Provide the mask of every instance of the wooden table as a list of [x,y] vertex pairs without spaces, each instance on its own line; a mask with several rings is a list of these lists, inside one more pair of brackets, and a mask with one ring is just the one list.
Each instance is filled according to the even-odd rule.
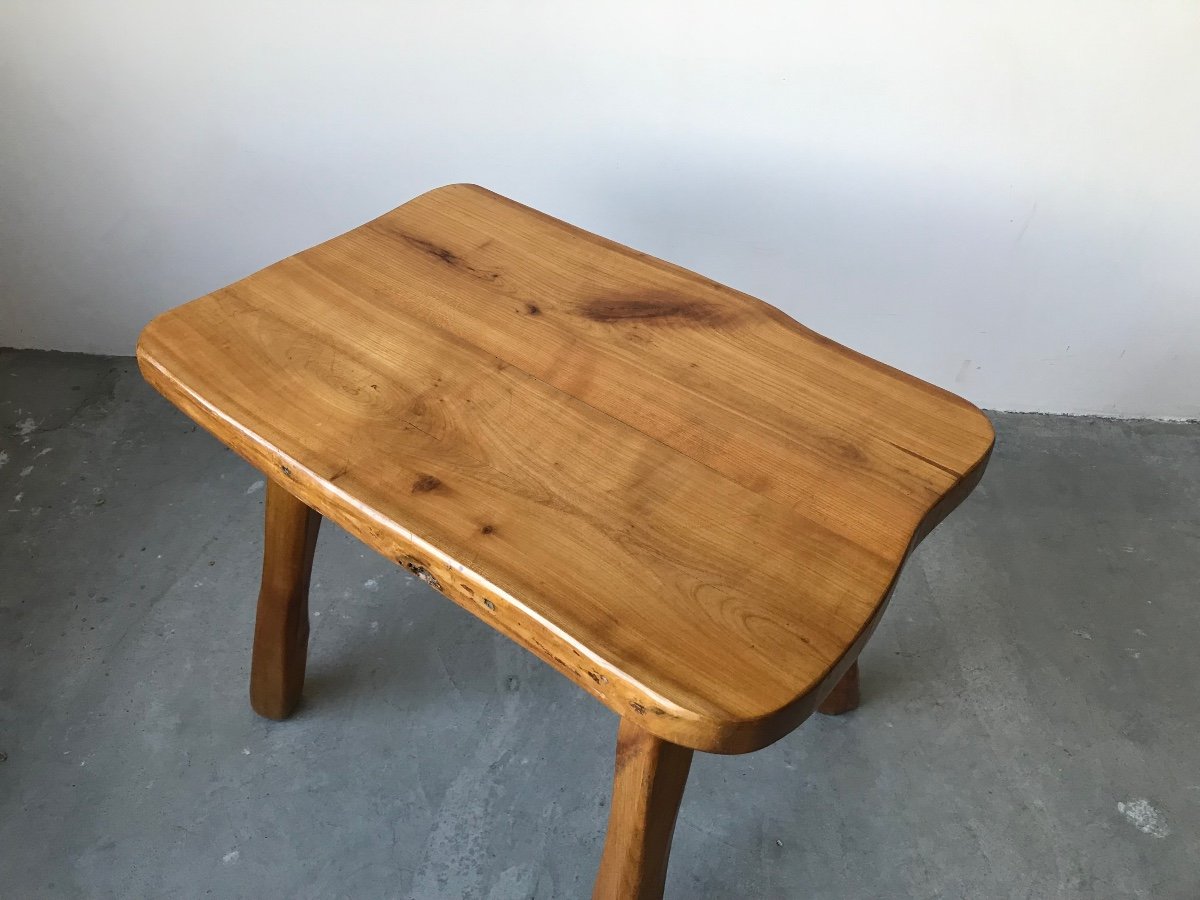
[[731,754],[754,751],[789,733],[815,710],[836,714],[858,705],[857,656],[877,624],[908,553],[978,483],[993,442],[993,430],[977,407],[819,336],[768,304],[468,184],[436,189],[361,227],[158,317],[142,332],[137,355],[144,376],[177,406],[269,476],[263,573],[255,628],[250,692],[253,709],[273,719],[290,715],[302,691],[308,636],[307,591],[318,525],[328,517],[557,669],[620,715],[612,806],[595,898],[661,897],[674,823],[694,750]]

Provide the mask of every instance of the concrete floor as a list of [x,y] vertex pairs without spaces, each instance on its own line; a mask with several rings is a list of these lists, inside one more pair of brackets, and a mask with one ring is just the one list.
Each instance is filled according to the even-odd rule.
[[[0,752],[0,897],[586,898],[606,819],[616,718],[555,672],[334,527],[323,529],[315,567],[310,672],[301,712],[285,724],[255,718],[245,698],[264,491],[261,477],[144,386],[131,359],[3,351],[0,366]],[[844,719],[815,718],[769,749],[742,757],[697,756],[677,831],[667,893],[674,898],[1200,898],[1200,425],[997,414],[998,448],[981,488],[911,559],[888,614],[863,656],[864,706]]]

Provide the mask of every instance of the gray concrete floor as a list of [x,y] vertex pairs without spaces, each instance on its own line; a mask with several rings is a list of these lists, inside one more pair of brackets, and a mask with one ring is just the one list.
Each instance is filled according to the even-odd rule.
[[[310,673],[301,712],[285,724],[255,718],[245,699],[264,492],[263,478],[143,385],[131,359],[0,351],[0,721],[0,897],[213,897],[586,898],[602,846],[616,717],[537,660],[328,523],[321,536],[314,576]],[[909,563],[887,616],[863,657],[864,706],[842,719],[815,718],[773,747],[744,757],[697,756],[677,829],[667,894],[676,898],[1198,898],[1200,887],[1200,425],[998,414],[994,462],[976,494],[932,535]]]

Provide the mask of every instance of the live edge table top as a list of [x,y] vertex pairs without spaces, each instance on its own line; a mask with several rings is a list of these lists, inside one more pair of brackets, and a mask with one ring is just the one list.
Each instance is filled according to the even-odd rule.
[[714,752],[741,752],[767,745],[800,723],[856,655],[878,619],[907,553],[976,482],[994,441],[987,418],[968,402],[820,337],[764,302],[563,223],[476,186],[454,185],[429,192],[374,221],[156,318],[141,335],[137,357],[148,380],[190,416],[306,502],[542,658],[615,710],[669,741]]

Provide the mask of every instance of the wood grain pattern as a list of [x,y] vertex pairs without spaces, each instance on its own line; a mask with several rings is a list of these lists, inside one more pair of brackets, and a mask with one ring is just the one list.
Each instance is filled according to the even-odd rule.
[[580,230],[477,187],[457,184],[423,195],[381,218],[154,319],[142,334],[137,354],[144,374],[169,399],[291,492],[560,670],[612,708],[666,741],[713,752],[744,752],[766,745],[797,726],[853,662],[882,611],[902,562],[915,544],[978,480],[993,442],[991,426],[975,406],[820,337],[759,300]]
[[604,849],[593,893],[593,900],[658,900],[663,894],[672,837],[693,754],[691,749],[668,743],[651,735],[630,718],[622,718],[619,725],[612,799]]
[[266,492],[263,567],[257,610],[252,657],[250,687],[251,705],[259,714],[272,719],[284,719],[292,713],[300,699],[305,673],[309,632],[308,592],[312,565],[321,517],[273,480],[268,480]]

